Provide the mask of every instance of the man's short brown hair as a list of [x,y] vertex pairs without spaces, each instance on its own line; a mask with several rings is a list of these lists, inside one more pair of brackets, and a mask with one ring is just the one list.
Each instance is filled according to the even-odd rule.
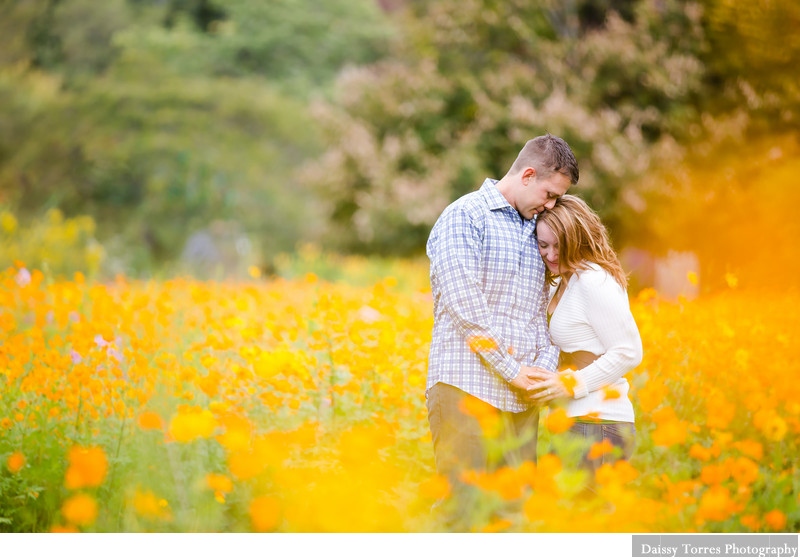
[[528,167],[533,167],[540,176],[545,177],[550,176],[555,172],[559,172],[570,178],[571,184],[577,184],[579,177],[578,165],[574,155],[568,144],[562,138],[548,134],[529,140],[522,149],[510,169],[510,173],[517,173]]

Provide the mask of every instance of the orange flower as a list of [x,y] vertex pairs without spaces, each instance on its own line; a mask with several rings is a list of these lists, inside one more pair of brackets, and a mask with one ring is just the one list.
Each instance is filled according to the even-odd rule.
[[763,456],[763,446],[759,443],[755,441],[748,439],[746,440],[738,441],[733,444],[733,447],[748,456],[756,460],[761,460]]
[[720,394],[715,394],[706,398],[706,406],[707,412],[706,427],[714,429],[723,429],[727,427],[734,418],[736,411],[736,407],[728,401],[725,397]]
[[740,457],[732,462],[732,476],[741,486],[748,486],[757,480],[759,475],[759,470],[758,465],[751,460],[745,457]]
[[97,446],[84,448],[76,446],[69,451],[68,459],[70,464],[65,475],[65,487],[68,489],[75,489],[87,487],[96,487],[102,484],[105,477],[108,463],[105,453],[102,448]]
[[701,469],[701,480],[708,485],[720,484],[730,477],[730,472],[725,464],[710,464]]
[[98,508],[96,501],[91,496],[84,494],[76,494],[65,501],[62,507],[62,513],[65,519],[71,524],[79,526],[87,526],[93,524],[97,518]]
[[724,521],[731,515],[735,508],[735,504],[732,500],[728,489],[719,485],[715,485],[710,488],[702,495],[697,513],[698,520],[702,523],[707,520],[716,521]]
[[559,457],[553,454],[549,453],[540,457],[536,466],[536,476],[534,480],[534,487],[535,492],[541,495],[548,495],[554,498],[560,496],[560,491],[556,482],[555,478],[562,470],[562,463]]
[[420,493],[424,498],[438,500],[446,497],[450,492],[450,484],[445,476],[437,475],[427,479],[420,484],[419,489]]
[[489,416],[497,415],[497,410],[491,405],[473,396],[467,396],[458,403],[458,408],[463,413],[479,419]]
[[17,451],[10,455],[7,460],[7,467],[9,471],[13,474],[18,473],[24,466],[26,462],[25,456],[21,452]]
[[688,434],[688,427],[686,422],[678,420],[671,406],[660,409],[653,414],[653,420],[657,423],[657,427],[651,436],[655,445],[668,447],[677,444],[683,444]]
[[147,411],[141,413],[138,417],[138,425],[143,430],[159,430],[163,429],[164,422],[160,415],[154,412]]
[[495,519],[481,529],[481,533],[498,533],[503,531],[507,529],[513,525],[512,521],[505,519]]
[[613,451],[614,450],[614,446],[608,439],[604,439],[600,442],[593,443],[589,451],[588,456],[588,460],[593,460],[599,458],[604,455]]
[[497,409],[485,402],[473,396],[469,395],[461,400],[458,405],[460,411],[466,415],[474,416],[478,421],[485,435],[490,437],[497,432],[500,427],[500,417]]
[[648,413],[655,409],[660,404],[665,400],[669,393],[669,389],[662,383],[658,380],[648,382],[637,394],[637,399],[642,410]]
[[566,391],[570,396],[574,396],[574,391],[577,381],[572,373],[572,372],[567,371],[560,374],[559,379],[564,386]]
[[545,423],[546,426],[549,431],[554,434],[558,434],[566,432],[575,422],[574,418],[567,416],[567,411],[563,408],[559,408],[548,413]]
[[707,448],[695,443],[690,447],[689,452],[689,456],[702,461],[706,461],[710,460],[711,456],[711,451]]
[[228,458],[228,468],[230,472],[240,480],[244,480],[252,478],[260,474],[265,469],[266,465],[258,454],[251,451],[239,452],[230,454]]
[[497,342],[492,338],[485,336],[472,336],[468,338],[467,342],[472,351],[478,353],[493,351],[498,348]]
[[231,414],[227,414],[221,418],[221,424],[226,429],[224,433],[216,437],[217,441],[228,450],[234,452],[246,451],[251,444],[253,426],[247,419]]
[[272,531],[278,524],[280,517],[280,503],[276,498],[269,496],[263,496],[257,498],[252,501],[249,508],[249,512],[253,526],[257,531],[262,532]]
[[785,435],[788,429],[786,422],[776,413],[774,409],[768,408],[757,411],[753,419],[753,424],[764,434],[766,438],[772,441],[777,442],[781,441]]
[[621,484],[625,484],[634,480],[639,476],[638,471],[625,460],[619,460],[613,464],[605,463],[597,471],[595,475],[596,480],[599,485]]
[[740,517],[740,523],[744,526],[748,528],[752,531],[758,531],[762,525],[756,516],[751,514],[752,515],[744,515]]
[[777,532],[782,530],[786,527],[786,523],[787,519],[785,514],[781,511],[777,509],[774,509],[766,514],[764,518],[765,523],[774,531]]
[[618,399],[621,397],[621,393],[616,389],[612,387],[606,387],[603,392],[603,400],[609,400]]
[[499,469],[492,474],[490,474],[491,478],[491,489],[499,493],[504,500],[514,500],[522,497],[525,485],[525,481],[518,478],[517,471],[512,468],[506,466]]

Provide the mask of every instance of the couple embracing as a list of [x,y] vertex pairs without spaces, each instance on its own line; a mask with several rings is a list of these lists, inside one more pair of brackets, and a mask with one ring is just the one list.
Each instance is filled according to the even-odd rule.
[[[630,458],[634,442],[634,417],[625,374],[641,363],[642,341],[629,308],[626,277],[599,218],[580,198],[565,193],[580,177],[575,156],[564,140],[549,134],[528,141],[505,176],[499,180],[486,179],[480,189],[455,201],[443,212],[433,228],[427,245],[434,310],[434,322],[426,394],[437,471],[450,480],[454,502],[465,508],[468,489],[461,480],[463,470],[485,470],[505,464],[514,466],[524,461],[535,462],[540,407],[561,405],[575,421],[570,433],[597,442],[604,440],[621,449],[623,458]],[[493,407],[503,429],[495,438],[512,442],[501,446],[500,457],[488,449],[481,426],[470,410],[469,400]],[[599,465],[586,459],[584,465],[591,470]]]

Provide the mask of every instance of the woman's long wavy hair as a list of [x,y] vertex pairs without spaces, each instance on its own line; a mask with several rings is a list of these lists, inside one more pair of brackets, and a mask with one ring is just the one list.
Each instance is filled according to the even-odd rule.
[[[558,241],[560,271],[569,273],[588,269],[588,263],[595,263],[607,271],[623,288],[627,290],[627,277],[611,244],[605,227],[596,213],[581,199],[572,195],[565,194],[558,199],[552,209],[545,211],[538,216],[537,223],[544,223],[550,227]],[[546,279],[550,285],[555,285],[555,276],[546,268]]]

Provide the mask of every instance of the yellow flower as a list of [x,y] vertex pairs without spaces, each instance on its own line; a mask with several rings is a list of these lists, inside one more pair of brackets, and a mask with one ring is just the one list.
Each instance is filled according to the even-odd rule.
[[753,423],[764,435],[768,439],[775,442],[781,441],[785,435],[788,429],[786,422],[772,409],[766,408],[757,412],[754,417]]
[[212,413],[208,410],[193,407],[183,409],[173,416],[170,422],[169,431],[170,435],[176,440],[180,442],[189,442],[201,438],[207,438],[211,437],[216,427],[216,422]]
[[147,518],[165,520],[172,518],[166,501],[157,497],[151,490],[142,491],[136,488],[132,501],[133,506],[138,515]]
[[233,483],[230,478],[224,475],[210,473],[206,475],[206,483],[209,488],[213,490],[225,493],[229,492],[233,490]]
[[419,489],[421,495],[426,498],[436,500],[444,498],[450,493],[450,484],[445,476],[437,475],[427,479],[420,484]]
[[0,227],[8,234],[12,234],[16,231],[18,224],[17,220],[15,216],[9,212],[3,211],[0,215]]

